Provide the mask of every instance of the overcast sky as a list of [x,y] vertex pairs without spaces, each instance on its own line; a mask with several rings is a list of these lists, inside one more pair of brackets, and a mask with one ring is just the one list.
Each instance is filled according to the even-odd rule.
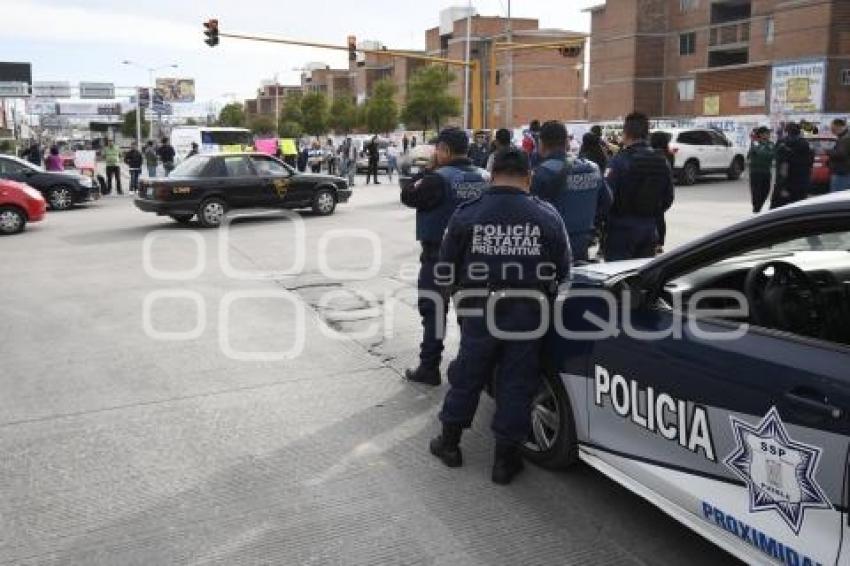
[[[439,24],[439,11],[448,6],[465,5],[465,0],[207,0],[0,0],[0,19],[3,29],[0,38],[0,61],[32,62],[34,80],[102,81],[126,87],[147,82],[147,71],[120,64],[127,58],[149,67],[178,63],[180,69],[163,71],[157,75],[195,78],[198,100],[217,99],[229,96],[250,97],[261,82],[279,72],[281,82],[298,83],[300,71],[292,70],[317,60],[336,66],[346,66],[347,53],[270,45],[225,39],[214,49],[204,45],[202,22],[211,17],[218,17],[222,31],[255,33],[344,45],[348,34],[356,35],[358,40],[377,39],[391,48],[424,49],[424,31]],[[602,0],[513,0],[512,11],[516,17],[537,17],[542,27],[589,31],[589,17],[581,10]],[[508,0],[473,0],[473,5],[481,15],[505,15]]]

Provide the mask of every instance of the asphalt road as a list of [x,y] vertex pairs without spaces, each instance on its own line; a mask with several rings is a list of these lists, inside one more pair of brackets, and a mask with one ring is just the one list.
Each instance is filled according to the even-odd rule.
[[[433,390],[402,384],[399,373],[416,359],[419,330],[412,286],[417,257],[412,213],[397,203],[397,185],[356,186],[352,201],[331,217],[303,216],[303,224],[274,212],[236,221],[225,240],[221,232],[186,228],[134,209],[129,198],[113,196],[67,212],[53,213],[21,235],[0,240],[3,274],[0,303],[0,563],[7,564],[475,564],[681,564],[729,564],[731,557],[585,465],[561,474],[530,467],[511,487],[498,487],[489,482],[492,402],[484,400],[474,430],[464,438],[465,467],[449,471],[426,452],[445,387]],[[668,248],[748,215],[745,183],[709,182],[680,190],[670,216]],[[455,352],[457,329],[451,328],[447,352]]]

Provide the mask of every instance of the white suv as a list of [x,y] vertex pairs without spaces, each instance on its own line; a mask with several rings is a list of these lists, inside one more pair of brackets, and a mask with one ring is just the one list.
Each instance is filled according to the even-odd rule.
[[724,174],[731,180],[739,179],[746,167],[746,151],[739,147],[734,146],[723,133],[712,129],[702,128],[692,128],[688,129],[666,129],[662,130],[671,136],[670,151],[673,156],[673,166],[678,182],[683,185],[693,185],[699,177],[712,174]]

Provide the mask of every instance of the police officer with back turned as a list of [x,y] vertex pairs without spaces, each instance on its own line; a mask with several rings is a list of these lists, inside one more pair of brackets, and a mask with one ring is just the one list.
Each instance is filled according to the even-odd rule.
[[658,242],[657,216],[670,208],[674,199],[672,172],[664,155],[653,150],[648,143],[649,121],[646,115],[641,113],[632,113],[626,117],[624,127],[624,148],[609,163],[607,180],[613,194],[613,203],[609,216],[605,255],[607,261],[654,257]]
[[530,193],[551,203],[559,213],[564,221],[570,241],[573,261],[588,261],[588,248],[593,235],[597,216],[606,216],[612,201],[612,196],[597,165],[581,157],[573,158],[567,156],[567,129],[562,123],[555,121],[545,122],[540,131],[541,156],[543,160],[535,169]]
[[402,188],[401,199],[404,204],[416,209],[416,238],[421,244],[418,308],[422,319],[423,336],[420,348],[420,365],[416,368],[407,370],[404,375],[408,380],[434,386],[441,384],[440,368],[448,300],[437,298],[446,292],[437,282],[438,275],[435,271],[441,242],[450,218],[459,204],[479,196],[487,185],[478,170],[467,157],[469,139],[463,130],[456,128],[446,128],[439,133],[435,149],[433,170],[416,175]]
[[440,254],[440,271],[454,274],[446,284],[461,288],[452,299],[463,306],[460,347],[457,357],[448,368],[449,389],[439,416],[443,432],[431,441],[429,450],[449,467],[462,466],[462,454],[459,445],[463,429],[470,427],[483,389],[495,374],[496,411],[492,423],[496,443],[492,480],[498,484],[508,484],[524,467],[518,447],[529,437],[532,400],[539,387],[540,346],[548,326],[550,303],[559,283],[568,277],[571,263],[570,249],[563,220],[551,205],[529,194],[530,176],[529,156],[520,149],[500,150],[494,157],[492,186],[478,199],[461,205],[450,221]]

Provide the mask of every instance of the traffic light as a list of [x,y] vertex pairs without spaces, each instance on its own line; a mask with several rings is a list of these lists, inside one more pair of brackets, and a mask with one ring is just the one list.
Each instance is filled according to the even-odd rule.
[[349,61],[354,63],[357,59],[356,37],[353,35],[349,35],[347,39],[349,56]]
[[219,36],[218,19],[211,19],[203,23],[205,29],[204,33],[206,37],[205,42],[208,46],[213,47],[219,44]]
[[567,46],[558,48],[558,51],[562,57],[574,58],[580,56],[582,52],[582,46],[575,46],[565,47]]

